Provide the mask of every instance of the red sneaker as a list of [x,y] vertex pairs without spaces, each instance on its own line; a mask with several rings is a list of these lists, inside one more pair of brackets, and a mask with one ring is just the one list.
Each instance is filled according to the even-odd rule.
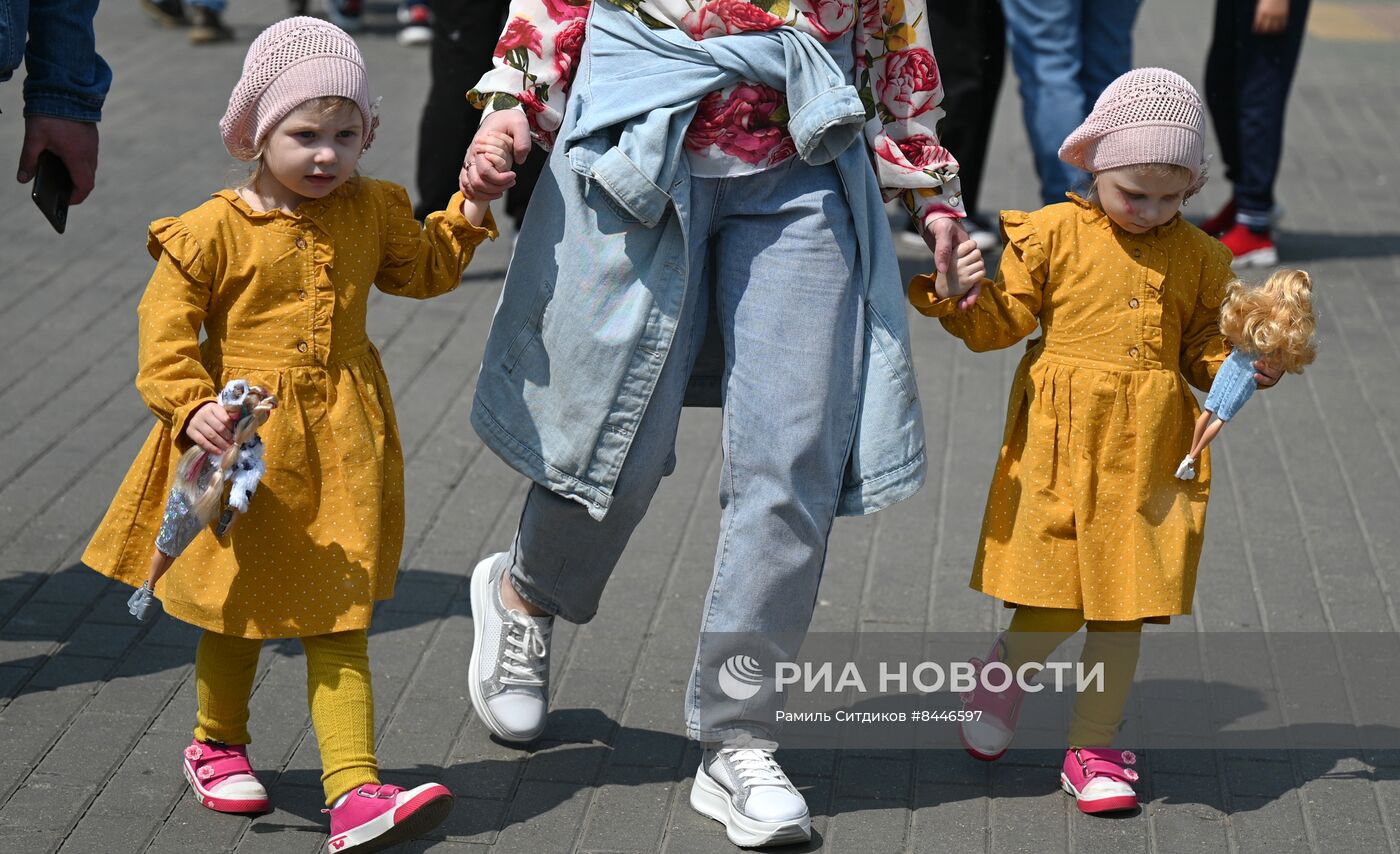
[[1235,199],[1231,198],[1229,202],[1214,215],[1200,225],[1201,230],[1214,237],[1219,237],[1232,228],[1236,224],[1237,206]]
[[1140,805],[1132,785],[1140,777],[1130,766],[1136,763],[1136,757],[1132,751],[1107,748],[1068,749],[1062,768],[1061,781],[1063,790],[1074,796],[1080,811],[1089,814],[1137,809]]
[[1005,643],[1003,634],[997,639],[988,655],[988,661],[971,659],[977,679],[973,690],[962,694],[961,699],[965,711],[980,713],[974,719],[964,720],[960,726],[960,734],[965,750],[976,759],[989,762],[999,759],[1006,751],[1015,734],[1024,692],[1014,680],[1001,692],[992,691],[983,684],[983,674],[990,663],[1005,662]]
[[183,752],[182,769],[187,780],[202,804],[209,809],[226,813],[243,814],[266,812],[269,807],[268,793],[252,772],[244,745],[230,745],[194,740]]
[[1242,224],[1237,223],[1219,239],[1229,249],[1234,257],[1233,265],[1237,267],[1268,267],[1278,264],[1278,254],[1269,230],[1261,232],[1253,230]]
[[329,854],[344,852],[373,852],[420,837],[441,823],[452,810],[453,794],[441,784],[428,783],[407,791],[398,786],[368,784],[351,791],[339,805],[327,811],[331,817],[331,834],[326,847]]

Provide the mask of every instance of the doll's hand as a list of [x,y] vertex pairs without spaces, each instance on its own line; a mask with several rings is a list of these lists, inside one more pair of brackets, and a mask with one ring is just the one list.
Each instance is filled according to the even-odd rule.
[[233,430],[236,423],[236,417],[230,414],[220,405],[213,403],[207,403],[202,406],[189,418],[185,431],[187,437],[196,445],[208,453],[217,455],[225,452],[233,443]]
[[1281,378],[1284,372],[1281,368],[1273,366],[1267,360],[1262,359],[1254,361],[1253,365],[1256,371],[1254,378],[1258,388],[1265,389],[1274,386]]

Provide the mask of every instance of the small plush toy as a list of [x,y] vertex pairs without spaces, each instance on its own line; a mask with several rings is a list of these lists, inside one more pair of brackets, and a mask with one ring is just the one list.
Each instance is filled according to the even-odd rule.
[[1275,369],[1299,374],[1316,356],[1315,321],[1311,297],[1311,282],[1307,273],[1300,270],[1280,269],[1261,285],[1252,286],[1239,281],[1231,282],[1221,307],[1220,330],[1232,345],[1232,351],[1217,373],[1201,414],[1196,421],[1191,450],[1176,469],[1176,478],[1190,480],[1196,476],[1196,465],[1203,450],[1250,397],[1257,387],[1254,363],[1261,360]]
[[[265,468],[262,442],[256,432],[277,405],[275,397],[243,380],[232,380],[220,391],[219,402],[236,420],[233,443],[223,454],[211,454],[196,446],[185,452],[178,462],[146,583],[132,594],[128,602],[129,613],[145,622],[158,602],[154,594],[154,585],[199,532],[206,527],[224,505],[214,536],[223,537],[241,513],[246,511]],[[225,505],[223,488],[230,485],[230,493]]]

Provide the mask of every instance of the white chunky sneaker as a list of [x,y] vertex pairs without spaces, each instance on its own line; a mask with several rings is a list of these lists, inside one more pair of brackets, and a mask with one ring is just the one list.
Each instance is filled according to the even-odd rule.
[[548,706],[548,657],[553,617],[533,617],[513,609],[506,609],[500,597],[501,574],[508,564],[508,554],[499,552],[477,563],[471,581],[471,606],[475,639],[469,666],[470,697],[476,713],[491,731],[502,739],[515,742],[528,742],[538,737],[544,728]]
[[792,784],[773,756],[773,749],[739,749],[707,750],[702,758],[690,796],[691,805],[697,811],[724,824],[730,841],[741,848],[804,843],[811,838],[810,814],[805,800]]

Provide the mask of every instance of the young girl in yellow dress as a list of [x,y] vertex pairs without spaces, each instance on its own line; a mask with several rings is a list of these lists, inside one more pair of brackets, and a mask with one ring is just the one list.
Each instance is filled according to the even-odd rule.
[[[1083,663],[1104,665],[1103,692],[1083,692],[1076,700],[1060,782],[1086,814],[1136,808],[1134,753],[1112,748],[1137,662],[1142,624],[1190,613],[1203,534],[1210,479],[1210,457],[1202,458],[1199,480],[1183,481],[1174,477],[1182,449],[1191,447],[1198,406],[1187,383],[1205,391],[1230,351],[1218,325],[1219,309],[1232,275],[1230,251],[1178,215],[1180,205],[1204,183],[1202,100],[1186,80],[1168,70],[1133,70],[1110,85],[1060,151],[1062,159],[1094,174],[1091,193],[1033,212],[1003,211],[1004,253],[996,281],[979,284],[980,293],[951,294],[924,276],[911,282],[910,300],[977,352],[1010,347],[1040,328],[1014,376],[1001,452],[987,503],[971,586],[1016,607],[1010,626],[988,657],[1016,673],[1026,664],[1043,662],[1058,645],[1087,624]],[[1000,758],[1013,735],[1023,691],[1014,681],[1004,692],[989,691],[980,681],[965,703],[983,714],[963,727],[964,745],[976,758]],[[1260,389],[1276,383],[1279,369],[1254,363]]]
[[193,444],[217,454],[232,442],[232,415],[216,403],[218,390],[236,378],[268,390],[280,404],[262,429],[266,471],[244,518],[221,539],[207,528],[194,538],[156,589],[170,615],[203,628],[195,663],[198,704],[194,738],[182,757],[183,772],[204,806],[242,814],[268,809],[268,796],[247,760],[249,698],[263,640],[297,637],[306,651],[310,710],[321,753],[333,851],[370,851],[418,836],[446,818],[453,795],[435,782],[406,791],[378,780],[367,634],[373,603],[392,596],[403,538],[403,458],[387,380],[364,323],[370,287],[404,297],[427,298],[454,290],[477,245],[497,234],[485,203],[456,197],[419,226],[403,187],[357,176],[356,166],[376,127],[362,56],[348,35],[324,21],[298,16],[273,25],[252,43],[220,129],[230,153],[257,166],[247,185],[221,190],[194,211],[152,223],[147,247],[158,264],[139,307],[139,391],[158,420],[82,559],[97,571],[138,587],[144,580],[178,457]]

